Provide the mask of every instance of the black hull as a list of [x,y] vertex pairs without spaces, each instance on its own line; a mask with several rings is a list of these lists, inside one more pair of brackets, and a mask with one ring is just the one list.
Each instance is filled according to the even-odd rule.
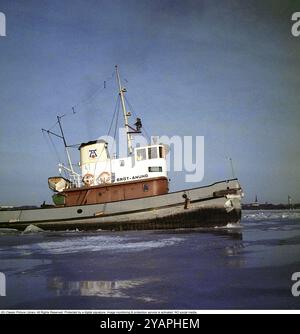
[[22,231],[31,224],[33,224],[38,227],[47,230],[53,230],[55,231],[72,229],[87,230],[108,230],[112,231],[133,230],[171,229],[186,228],[192,228],[224,226],[231,224],[239,224],[241,217],[241,209],[235,209],[229,212],[223,209],[215,208],[207,208],[205,209],[199,209],[190,211],[186,210],[182,213],[171,215],[164,217],[158,217],[154,219],[142,220],[137,220],[130,222],[113,222],[105,221],[101,222],[93,221],[93,219],[86,219],[85,221],[59,222],[22,223],[20,222],[15,223],[1,224],[1,228],[13,228]]

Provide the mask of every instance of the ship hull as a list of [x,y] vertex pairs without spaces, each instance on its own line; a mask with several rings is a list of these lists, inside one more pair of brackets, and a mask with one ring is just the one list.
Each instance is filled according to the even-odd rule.
[[235,179],[218,182],[208,186],[179,191],[171,193],[143,198],[111,202],[109,203],[62,207],[22,210],[0,210],[0,228],[14,228],[23,231],[28,225],[33,224],[41,228],[52,230],[78,229],[127,230],[150,229],[184,228],[224,226],[229,223],[238,225],[241,215],[241,200],[242,192],[238,181]]

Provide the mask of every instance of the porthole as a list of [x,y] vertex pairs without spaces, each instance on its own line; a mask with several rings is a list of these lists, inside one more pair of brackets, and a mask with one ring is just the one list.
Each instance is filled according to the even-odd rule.
[[84,211],[82,209],[78,209],[77,212],[79,214],[80,214]]

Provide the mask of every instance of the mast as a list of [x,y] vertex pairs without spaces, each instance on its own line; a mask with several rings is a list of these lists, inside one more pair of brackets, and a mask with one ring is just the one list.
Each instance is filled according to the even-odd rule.
[[57,116],[59,126],[61,133],[61,137],[63,140],[64,145],[68,161],[69,166],[72,173],[74,174],[74,172],[70,156],[68,149],[68,148],[64,135],[61,123],[60,121],[61,117],[59,116]]
[[116,71],[118,85],[120,98],[121,98],[121,102],[123,113],[125,126],[127,138],[127,145],[128,153],[131,154],[132,154],[133,149],[132,148],[132,139],[130,134],[128,120],[128,116],[129,116],[126,110],[125,100],[124,98],[124,94],[126,91],[127,90],[123,87],[122,89],[121,81],[118,69],[118,68],[117,64],[115,67]]
[[232,177],[235,178],[235,176],[233,164],[232,158],[231,157],[229,158],[230,162],[231,169],[232,175]]
[[225,157],[229,160],[231,169],[232,177],[233,178],[235,178],[235,174],[233,164],[232,158],[230,157]]

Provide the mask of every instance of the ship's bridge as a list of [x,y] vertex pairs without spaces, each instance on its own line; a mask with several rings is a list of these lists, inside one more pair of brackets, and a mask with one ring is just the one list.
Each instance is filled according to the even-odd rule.
[[129,157],[111,159],[107,153],[107,144],[103,142],[97,142],[93,141],[81,146],[81,167],[83,183],[86,185],[91,186],[109,183],[117,183],[159,177],[167,177],[167,167],[166,158],[167,150],[165,146],[161,144],[157,145],[152,145],[134,148],[133,154]]

